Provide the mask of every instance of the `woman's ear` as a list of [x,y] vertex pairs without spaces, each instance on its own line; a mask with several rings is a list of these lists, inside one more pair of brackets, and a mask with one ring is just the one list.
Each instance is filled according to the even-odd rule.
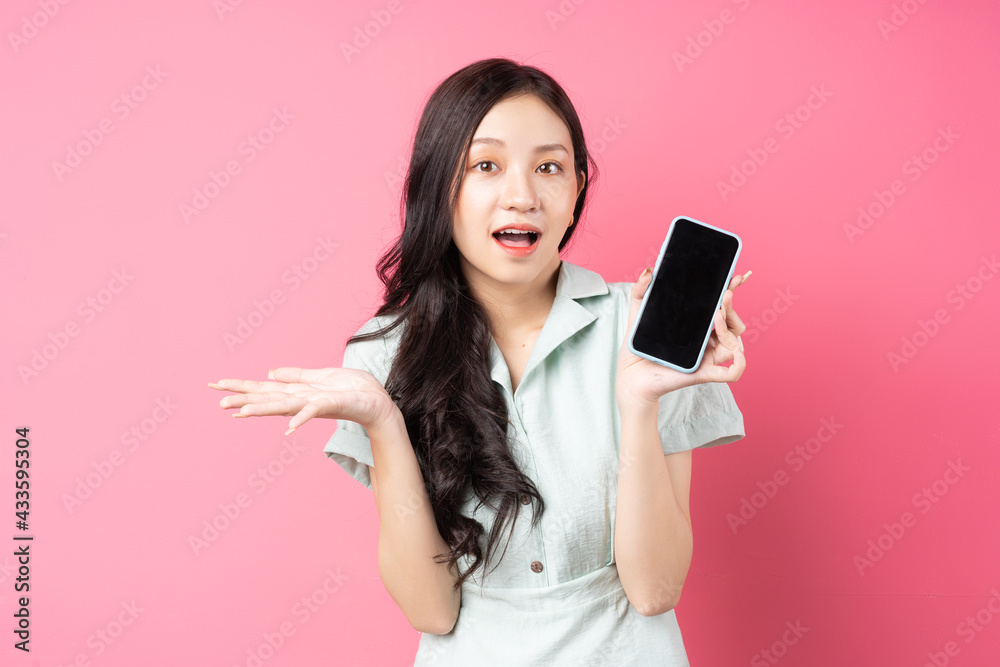
[[579,185],[578,189],[577,198],[579,198],[580,194],[585,187],[587,178],[585,174],[581,171],[582,172],[578,172],[578,177]]

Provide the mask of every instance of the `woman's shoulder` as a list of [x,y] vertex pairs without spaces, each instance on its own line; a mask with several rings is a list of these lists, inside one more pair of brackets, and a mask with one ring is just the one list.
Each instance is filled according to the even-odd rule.
[[610,294],[617,304],[626,303],[630,300],[632,289],[635,284],[635,280],[631,282],[612,282],[606,283],[609,289]]
[[[396,320],[396,316],[384,315],[374,315],[365,320],[355,332],[354,336],[375,332],[385,328]],[[379,338],[397,336],[402,327],[402,324],[388,333],[378,337]]]
[[[365,367],[382,380],[387,373],[399,344],[404,323],[390,331],[361,340],[351,341],[347,343],[344,353],[345,366],[349,364],[353,367]],[[396,316],[376,315],[370,317],[362,323],[351,337],[361,336],[380,332],[396,320]]]

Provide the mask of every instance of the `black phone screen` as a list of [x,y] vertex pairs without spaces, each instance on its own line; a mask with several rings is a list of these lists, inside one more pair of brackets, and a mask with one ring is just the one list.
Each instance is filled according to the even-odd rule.
[[656,272],[632,340],[634,349],[682,368],[693,368],[701,356],[714,315],[740,246],[739,240],[735,236],[683,219],[676,220]]

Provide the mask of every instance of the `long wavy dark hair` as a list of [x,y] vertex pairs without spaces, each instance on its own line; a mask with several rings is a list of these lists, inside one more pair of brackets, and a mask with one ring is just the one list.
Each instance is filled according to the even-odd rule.
[[562,250],[579,224],[597,166],[586,148],[581,122],[567,94],[551,76],[536,68],[500,58],[477,61],[452,74],[435,89],[425,107],[416,132],[401,203],[404,226],[401,235],[379,260],[376,269],[385,289],[384,303],[375,314],[397,317],[382,329],[350,337],[347,344],[379,337],[406,323],[385,387],[402,414],[432,504],[437,526],[452,553],[435,555],[435,562],[453,564],[468,555],[472,563],[467,572],[460,572],[454,588],[459,588],[484,562],[480,539],[485,531],[481,523],[460,513],[469,488],[480,499],[476,509],[485,504],[497,513],[486,547],[485,562],[489,562],[505,523],[513,527],[520,510],[520,496],[528,494],[538,506],[534,522],[544,513],[544,502],[533,481],[520,471],[510,452],[507,435],[509,422],[505,399],[490,377],[491,327],[486,309],[470,290],[460,267],[458,250],[452,239],[453,216],[473,135],[485,115],[498,101],[528,93],[545,102],[566,123],[573,143],[575,173],[587,178],[574,207],[574,220],[557,247]]

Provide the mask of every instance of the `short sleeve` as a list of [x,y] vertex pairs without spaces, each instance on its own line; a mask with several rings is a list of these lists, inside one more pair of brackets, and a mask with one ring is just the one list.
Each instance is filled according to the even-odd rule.
[[[353,421],[337,419],[337,428],[324,447],[325,455],[337,463],[351,476],[369,489],[373,489],[368,466],[374,466],[369,434],[361,425]],[[388,369],[385,364],[386,354],[386,345],[383,338],[378,338],[349,344],[345,349],[341,367],[368,371],[384,385],[388,374]],[[358,333],[365,331],[369,325],[365,325]]]
[[710,447],[735,442],[745,437],[743,417],[736,403],[728,383],[711,382],[686,387],[662,395],[659,402],[658,427],[664,454],[670,454],[702,447]]

